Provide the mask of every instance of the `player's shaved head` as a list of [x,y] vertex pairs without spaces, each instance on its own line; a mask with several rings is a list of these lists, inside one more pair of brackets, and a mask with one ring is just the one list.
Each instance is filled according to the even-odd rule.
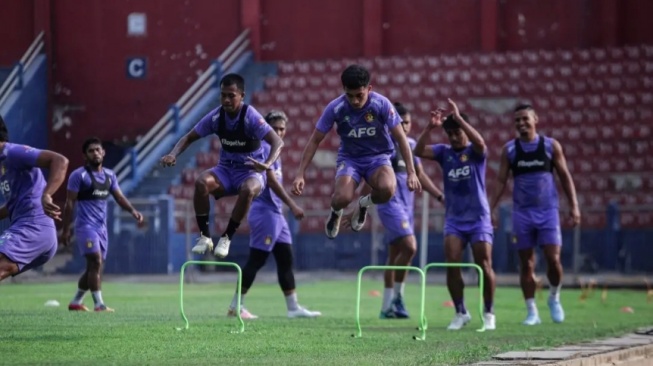
[[226,75],[221,79],[220,84],[221,87],[226,87],[230,86],[235,85],[238,90],[242,92],[245,92],[245,81],[243,77],[241,75],[233,73],[231,73]]

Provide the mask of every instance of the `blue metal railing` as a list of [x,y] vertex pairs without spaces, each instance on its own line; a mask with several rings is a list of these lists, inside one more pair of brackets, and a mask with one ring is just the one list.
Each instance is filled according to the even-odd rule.
[[7,100],[13,91],[23,89],[23,80],[24,72],[29,69],[38,54],[43,50],[44,44],[44,32],[42,31],[37,36],[20,60],[13,68],[11,72],[5,81],[0,87],[0,106],[2,106]]
[[170,106],[164,115],[114,168],[120,184],[131,178],[132,183],[138,181],[144,170],[148,170],[150,166],[142,166],[143,160],[150,156],[154,149],[160,145],[163,139],[178,134],[181,122],[197,104],[200,99],[211,89],[217,87],[222,74],[228,72],[248,50],[250,45],[249,30],[244,30],[207,69],[187,91],[180,97],[178,101]]

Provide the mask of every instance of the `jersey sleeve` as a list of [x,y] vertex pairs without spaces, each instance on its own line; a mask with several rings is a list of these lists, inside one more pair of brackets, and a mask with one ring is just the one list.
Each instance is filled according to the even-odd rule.
[[75,170],[70,174],[67,185],[67,190],[78,193],[80,190],[82,182],[82,175],[81,171],[77,170]]
[[388,128],[392,128],[396,126],[401,123],[401,119],[396,111],[395,107],[392,104],[388,99],[384,97],[383,100],[381,115],[381,118],[384,124],[388,125]]
[[436,145],[432,145],[432,149],[434,156],[434,160],[441,164],[442,164],[443,157],[445,149],[446,149],[446,145],[442,144],[434,144]]
[[8,152],[6,162],[7,165],[19,170],[26,169],[30,169],[37,166],[36,163],[39,155],[41,154],[42,150],[38,149],[25,145],[13,145]]
[[108,189],[112,192],[118,192],[121,190],[120,189],[117,177],[113,171],[110,171],[108,175],[108,178],[111,179],[110,188]]
[[486,159],[487,157],[487,147],[486,149],[483,153],[479,153],[474,149],[472,145],[471,144],[468,148],[470,157],[474,160],[477,161],[482,161]]
[[336,117],[333,106],[333,102],[331,102],[325,109],[322,114],[317,123],[316,128],[319,131],[325,134],[329,132],[332,128],[335,122]]
[[246,133],[250,138],[258,140],[263,140],[266,135],[272,130],[271,126],[268,124],[258,111],[252,107],[249,107],[245,119]]
[[200,137],[205,137],[212,134],[217,132],[217,119],[219,115],[219,108],[216,108],[207,114],[195,125],[194,130]]

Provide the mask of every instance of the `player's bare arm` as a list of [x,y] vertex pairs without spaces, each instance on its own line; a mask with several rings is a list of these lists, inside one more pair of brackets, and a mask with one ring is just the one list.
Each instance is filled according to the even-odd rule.
[[74,213],[74,209],[77,201],[78,192],[67,190],[67,196],[64,208],[62,220],[63,245],[67,247],[70,243],[72,233],[71,232],[71,228],[73,220]]
[[142,214],[134,208],[129,200],[125,197],[120,189],[116,189],[111,192],[114,199],[123,210],[130,213],[132,215],[139,225],[143,223],[144,219]]
[[496,218],[494,214],[497,206],[500,200],[503,195],[509,176],[510,171],[508,158],[507,147],[504,146],[502,150],[500,161],[500,165],[495,185],[490,202],[490,210],[494,222],[492,223],[496,226],[497,225]]
[[427,124],[417,140],[415,148],[413,149],[413,153],[418,157],[427,159],[431,160],[435,160],[435,155],[433,151],[433,145],[426,145],[429,140],[429,135],[433,130],[442,126],[442,109],[438,109],[435,111],[431,111],[431,117],[428,124]]
[[440,202],[443,202],[444,198],[443,192],[439,190],[425,172],[421,164],[416,165],[417,176],[424,190],[430,194],[433,197]]
[[472,143],[472,147],[476,153],[481,154],[485,154],[487,147],[481,134],[466,121],[462,117],[457,106],[453,100],[447,99],[452,108],[454,117],[459,124],[461,129],[463,130],[468,137],[470,142]]
[[[393,127],[390,130],[394,139],[398,143],[401,154],[405,157],[412,157],[412,151],[409,144],[404,131],[400,124],[398,124]],[[407,174],[407,182],[408,188],[412,191],[421,192],[422,188],[420,182],[417,177],[413,159],[411,158],[405,159]]]
[[270,152],[267,159],[264,163],[260,162],[255,159],[248,157],[250,163],[257,171],[262,172],[268,170],[271,165],[278,159],[279,155],[284,144],[282,139],[278,135],[275,131],[270,131],[264,136],[264,140],[269,143],[271,147]]
[[283,187],[278,181],[275,175],[273,170],[267,170],[267,183],[272,191],[278,196],[287,207],[289,207],[293,215],[296,219],[300,220],[304,218],[304,212],[302,208],[298,206],[294,200],[290,197]]
[[49,172],[47,183],[42,195],[42,202],[45,214],[56,220],[61,220],[61,209],[53,203],[52,196],[59,188],[65,180],[69,162],[67,158],[62,155],[52,151],[46,150],[42,150],[36,160],[36,166],[48,170]]
[[296,195],[301,195],[303,191],[304,185],[304,178],[305,172],[308,166],[312,161],[317,150],[320,144],[325,138],[326,134],[316,129],[315,129],[312,134],[303,152],[299,167],[294,182],[293,181],[292,193]]
[[164,156],[160,160],[160,164],[165,167],[175,166],[176,162],[176,157],[182,153],[193,143],[201,138],[199,134],[193,129],[192,129],[178,141],[174,147],[171,152]]
[[553,161],[555,169],[560,179],[562,187],[567,197],[571,212],[570,215],[574,225],[579,225],[581,218],[581,216],[574,183],[571,175],[568,169],[565,156],[561,145],[557,140],[553,140]]
[[9,212],[5,204],[4,206],[0,207],[0,220],[1,220],[5,219],[9,217]]

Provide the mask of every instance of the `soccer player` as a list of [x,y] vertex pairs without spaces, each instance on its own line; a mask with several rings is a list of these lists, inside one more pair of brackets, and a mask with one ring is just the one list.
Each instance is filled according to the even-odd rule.
[[[200,254],[213,250],[214,246],[209,230],[209,214],[210,208],[209,195],[213,195],[216,199],[227,196],[238,196],[226,229],[215,247],[214,255],[220,258],[227,257],[232,237],[247,214],[253,199],[259,195],[264,188],[266,182],[264,173],[277,159],[284,143],[253,106],[244,104],[245,90],[245,82],[241,75],[235,74],[227,74],[220,80],[221,96],[221,106],[211,111],[189,132],[179,140],[171,152],[161,158],[161,165],[172,166],[176,164],[176,157],[195,141],[211,134],[216,134],[221,141],[222,149],[218,165],[203,172],[195,183],[195,191],[193,200],[197,223],[201,234],[191,251]],[[270,146],[270,153],[266,157],[260,140],[265,140]]]
[[102,267],[107,255],[108,245],[108,237],[106,224],[107,214],[107,200],[110,194],[122,208],[133,216],[139,226],[143,224],[143,217],[124,196],[119,187],[117,177],[113,171],[102,166],[105,153],[100,139],[93,137],[86,140],[82,146],[82,153],[86,164],[70,173],[67,189],[67,197],[64,209],[63,220],[63,245],[68,246],[71,240],[72,233],[71,229],[75,206],[78,202],[78,207],[75,217],[75,227],[74,231],[77,245],[80,252],[86,258],[86,269],[79,279],[77,292],[67,308],[71,311],[90,311],[83,303],[86,291],[90,290],[94,303],[94,310],[98,312],[113,312],[114,310],[105,305],[101,292],[101,279]]
[[[495,317],[493,313],[493,303],[495,280],[491,262],[493,231],[485,184],[487,156],[485,143],[482,137],[468,122],[468,117],[460,113],[456,104],[449,98],[453,112],[443,120],[440,110],[431,113],[431,120],[420,136],[414,151],[417,156],[437,161],[443,170],[444,186],[446,201],[444,236],[446,261],[450,263],[461,263],[465,245],[471,244],[474,260],[482,268],[485,283],[484,302],[484,323],[487,330],[495,329]],[[465,306],[463,296],[464,284],[460,268],[447,268],[447,286],[455,306],[456,315],[448,327],[449,330],[459,330],[470,321],[471,317]],[[447,135],[450,145],[443,144],[426,145],[428,135],[437,127],[442,127]]]
[[[304,150],[292,191],[296,195],[301,195],[305,184],[304,177],[305,172],[321,142],[335,123],[341,142],[338,154],[335,187],[331,202],[331,212],[325,224],[326,236],[333,240],[339,231],[343,210],[354,200],[355,190],[363,178],[371,188],[371,193],[360,197],[352,218],[351,226],[353,231],[360,231],[364,225],[367,211],[370,206],[388,202],[395,193],[396,180],[390,161],[394,146],[391,136],[395,139],[403,156],[411,156],[411,150],[394,107],[386,97],[371,91],[370,74],[367,69],[359,65],[349,65],[341,75],[341,82],[345,93],[329,103],[320,118]],[[412,159],[406,159],[407,185],[412,192],[421,190]]]
[[[410,266],[417,250],[416,239],[414,233],[414,193],[407,188],[406,162],[395,143],[395,150],[391,159],[392,166],[397,182],[397,188],[395,194],[389,202],[377,205],[377,211],[382,224],[386,229],[384,239],[388,244],[388,249],[387,265],[402,266]],[[384,274],[384,288],[383,301],[380,315],[380,319],[405,318],[410,317],[403,300],[404,296],[405,279],[407,274],[407,270],[386,270]],[[424,189],[439,201],[443,201],[444,197],[442,193],[424,172],[419,158],[412,156],[419,181]],[[412,122],[411,114],[405,106],[400,103],[394,103],[394,107],[401,119],[401,125],[406,135],[410,133]],[[416,142],[412,137],[407,137],[410,147],[415,148]],[[348,218],[346,222],[350,223],[352,219]],[[370,190],[367,184],[364,188]]]
[[[65,180],[68,159],[57,153],[46,150],[40,150],[29,146],[10,143],[8,128],[0,115],[0,188],[6,204],[0,208],[0,219],[10,218],[11,225],[0,236],[0,281],[10,276],[14,276],[47,263],[57,252],[57,234],[53,218],[60,221],[61,209],[52,202],[52,196]],[[47,183],[39,167],[49,171]]]
[[560,258],[562,242],[558,210],[559,206],[557,189],[554,181],[553,170],[557,172],[568,200],[571,209],[570,213],[573,224],[577,225],[580,221],[580,213],[573,179],[567,167],[566,160],[561,144],[554,139],[537,134],[536,129],[539,117],[530,105],[520,105],[514,111],[514,121],[519,137],[509,142],[503,147],[496,189],[491,200],[491,207],[494,211],[503,193],[510,171],[514,179],[512,220],[513,226],[513,243],[518,252],[520,261],[520,281],[528,315],[522,324],[533,325],[541,323],[534,297],[536,289],[534,269],[535,265],[535,247],[541,247],[547,263],[547,275],[550,286],[550,293],[548,304],[552,320],[557,323],[564,322],[564,312],[560,300],[562,269]]
[[[265,264],[271,252],[274,256],[277,266],[278,281],[286,300],[287,310],[287,317],[292,318],[321,316],[320,312],[308,310],[298,304],[293,269],[293,253],[291,244],[292,240],[288,224],[283,214],[282,207],[283,202],[290,208],[295,218],[301,220],[304,216],[304,212],[287,194],[282,185],[283,176],[281,158],[278,158],[266,172],[267,176],[267,185],[260,196],[253,201],[248,217],[248,221],[250,228],[250,252],[248,260],[243,269],[242,278],[241,315],[242,319],[254,319],[259,318],[247,310],[243,305],[245,296],[253,284],[257,273]],[[265,120],[279,136],[282,140],[286,133],[287,115],[281,111],[272,111],[266,115]],[[236,292],[227,315],[235,317],[238,297]],[[270,153],[270,144],[262,142],[265,156]]]

